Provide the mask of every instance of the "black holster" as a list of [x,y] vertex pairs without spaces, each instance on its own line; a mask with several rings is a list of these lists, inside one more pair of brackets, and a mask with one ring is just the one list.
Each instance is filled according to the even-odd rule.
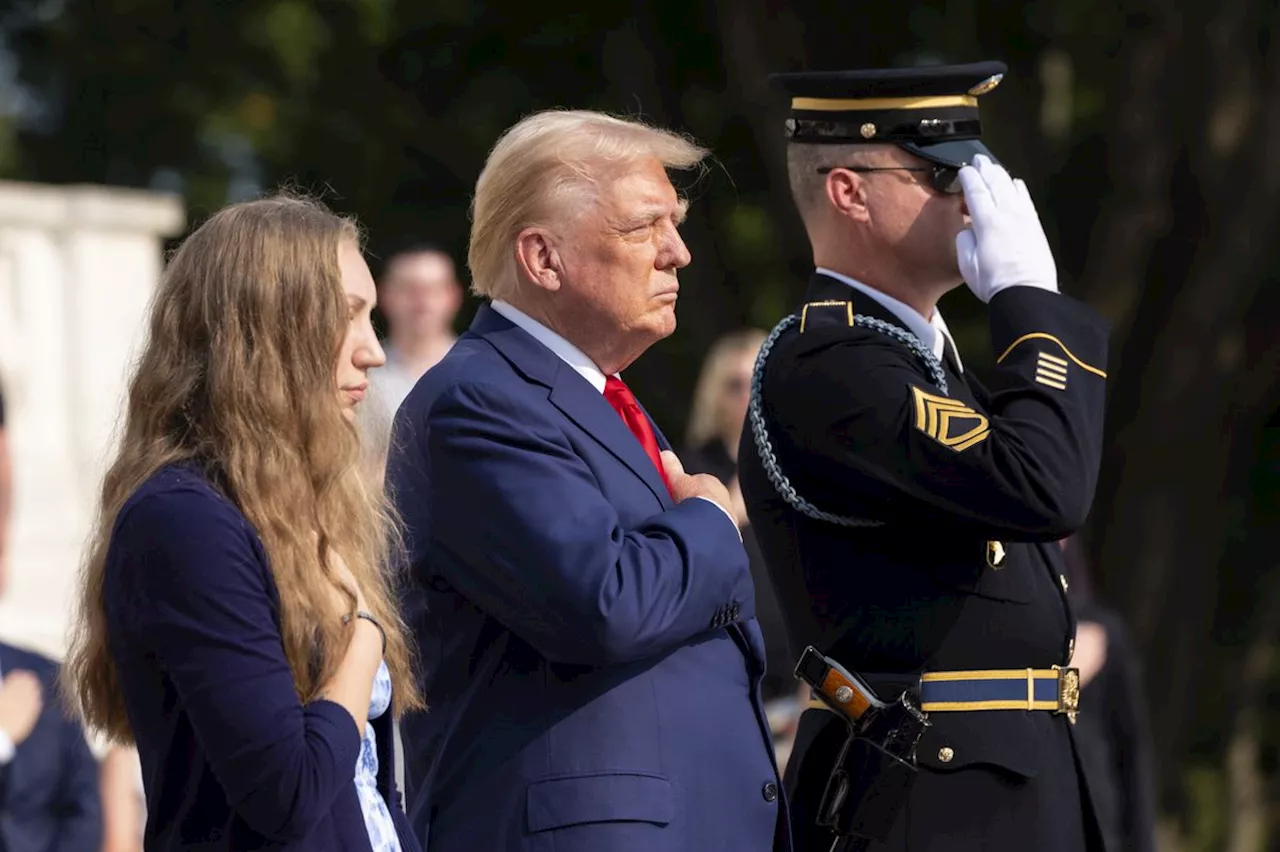
[[[795,674],[813,687],[816,695],[845,722],[848,734],[836,758],[817,814],[817,824],[832,831],[839,838],[835,848],[857,848],[862,843],[846,844],[853,839],[885,841],[905,803],[917,774],[915,755],[917,743],[929,723],[924,713],[918,709],[918,699],[908,690],[889,703],[879,698],[866,682],[810,647],[804,652]],[[865,702],[856,699],[855,692],[866,698]]]
[[915,748],[927,722],[905,693],[886,708],[869,711],[864,725],[848,724],[848,735],[833,766],[818,814],[818,824],[842,836],[850,836],[882,841],[886,839],[906,801],[916,777]]

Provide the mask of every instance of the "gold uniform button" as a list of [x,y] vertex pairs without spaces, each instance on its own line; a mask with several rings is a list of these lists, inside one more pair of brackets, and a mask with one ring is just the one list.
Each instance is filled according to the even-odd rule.
[[1074,638],[1069,641],[1068,652],[1068,664],[1069,664],[1074,655],[1075,645],[1075,640]]
[[938,757],[939,761],[943,763],[948,763],[952,761],[954,757],[954,752],[952,748],[948,747],[944,747],[939,750]]
[[1060,574],[1060,583],[1064,592],[1067,592],[1069,584],[1067,578],[1064,574]]

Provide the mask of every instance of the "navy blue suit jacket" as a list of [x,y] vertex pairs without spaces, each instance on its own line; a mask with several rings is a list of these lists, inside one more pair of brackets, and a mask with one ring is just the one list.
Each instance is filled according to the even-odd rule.
[[420,647],[430,711],[403,721],[411,820],[429,852],[587,852],[763,852],[772,848],[779,809],[777,774],[759,689],[764,663],[747,558],[733,522],[714,504],[696,498],[674,505],[656,469],[616,412],[588,381],[536,340],[486,305],[449,354],[418,383],[398,412],[387,480],[406,525],[415,588],[408,604]]
[[0,848],[12,852],[78,852],[100,848],[102,832],[97,762],[88,748],[81,725],[65,713],[57,688],[57,664],[44,657],[0,642],[0,667],[6,675],[24,669],[36,675],[42,684],[44,707],[30,735],[16,747],[13,760],[0,768]]
[[[116,521],[108,551],[105,587],[109,642],[141,760],[148,811],[145,842],[146,850],[296,850],[308,852],[370,852],[371,847],[353,778],[362,738],[347,710],[327,700],[300,703],[282,645],[278,594],[261,541],[242,513],[193,468],[178,466],[160,470],[129,498]],[[404,852],[418,849],[394,789],[395,766],[390,712],[372,721],[378,747],[379,787],[397,825]]]

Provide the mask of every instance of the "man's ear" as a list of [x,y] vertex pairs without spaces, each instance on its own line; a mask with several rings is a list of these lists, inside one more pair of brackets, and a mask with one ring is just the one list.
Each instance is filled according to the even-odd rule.
[[528,227],[517,235],[515,248],[518,273],[531,283],[549,291],[557,291],[561,285],[562,261],[553,237],[549,231],[536,227]]
[[824,189],[829,203],[842,215],[859,222],[869,221],[870,215],[867,200],[867,183],[859,174],[843,169],[836,169],[827,174]]

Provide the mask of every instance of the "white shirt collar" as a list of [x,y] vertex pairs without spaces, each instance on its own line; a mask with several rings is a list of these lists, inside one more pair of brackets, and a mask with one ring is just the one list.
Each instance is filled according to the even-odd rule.
[[818,267],[817,272],[837,280],[863,293],[874,300],[895,316],[941,360],[945,350],[945,341],[950,340],[957,362],[957,366],[963,373],[963,366],[954,340],[939,310],[935,309],[931,319],[926,319],[912,307],[864,283],[829,269]]
[[599,392],[603,393],[606,382],[606,376],[592,360],[578,348],[557,333],[505,301],[493,299],[491,306],[498,313],[529,334],[582,376]]

